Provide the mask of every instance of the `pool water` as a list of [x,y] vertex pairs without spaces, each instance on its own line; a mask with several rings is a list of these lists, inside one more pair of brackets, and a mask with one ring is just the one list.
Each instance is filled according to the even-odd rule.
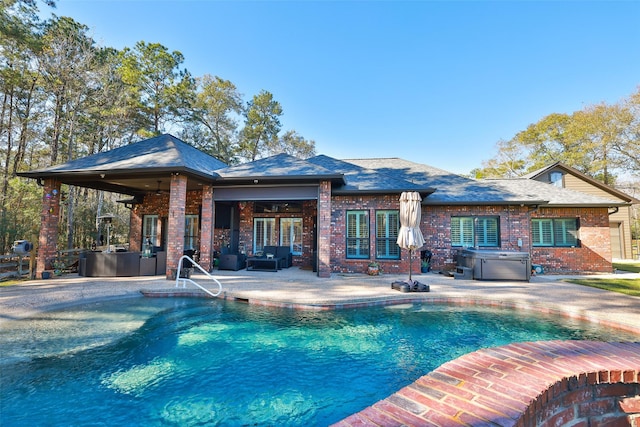
[[3,427],[31,425],[186,426],[270,426],[329,425],[384,398],[447,361],[477,349],[521,341],[564,339],[587,339],[617,341],[639,341],[639,336],[576,321],[488,308],[422,304],[330,311],[301,311],[271,308],[217,300],[137,298],[93,304],[44,314],[34,319],[2,324],[0,331],[2,358],[0,365],[0,423]]

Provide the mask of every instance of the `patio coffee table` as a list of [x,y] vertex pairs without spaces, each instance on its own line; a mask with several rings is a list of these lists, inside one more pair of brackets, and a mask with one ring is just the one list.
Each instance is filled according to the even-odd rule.
[[246,269],[249,271],[272,271],[277,272],[279,268],[281,258],[275,258],[258,257],[251,257],[246,259]]

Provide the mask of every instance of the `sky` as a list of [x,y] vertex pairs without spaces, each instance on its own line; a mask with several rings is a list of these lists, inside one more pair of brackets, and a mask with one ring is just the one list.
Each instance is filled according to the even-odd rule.
[[571,113],[602,102],[612,105],[640,89],[640,1],[542,1],[443,1],[327,0],[323,1],[167,0],[57,0],[56,10],[41,6],[41,12],[71,17],[90,28],[89,34],[102,46],[118,48],[133,47],[137,41],[161,44],[184,55],[183,67],[197,77],[208,74],[232,81],[247,101],[262,90],[270,91],[283,108],[282,131],[295,130],[307,139],[315,141],[317,153],[339,158],[399,157],[465,175],[496,155],[496,142],[506,140],[551,113]]

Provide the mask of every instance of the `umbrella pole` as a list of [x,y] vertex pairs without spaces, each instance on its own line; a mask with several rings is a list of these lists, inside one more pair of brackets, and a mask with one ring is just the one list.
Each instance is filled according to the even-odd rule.
[[412,249],[409,249],[409,254],[410,260],[409,258],[410,263],[409,274],[409,281],[412,285],[412,270]]

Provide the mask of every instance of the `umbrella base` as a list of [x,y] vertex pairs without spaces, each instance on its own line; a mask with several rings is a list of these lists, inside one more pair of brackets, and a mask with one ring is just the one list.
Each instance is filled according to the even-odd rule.
[[391,285],[391,289],[397,290],[401,292],[429,292],[430,288],[429,285],[421,283],[417,281],[394,281]]

